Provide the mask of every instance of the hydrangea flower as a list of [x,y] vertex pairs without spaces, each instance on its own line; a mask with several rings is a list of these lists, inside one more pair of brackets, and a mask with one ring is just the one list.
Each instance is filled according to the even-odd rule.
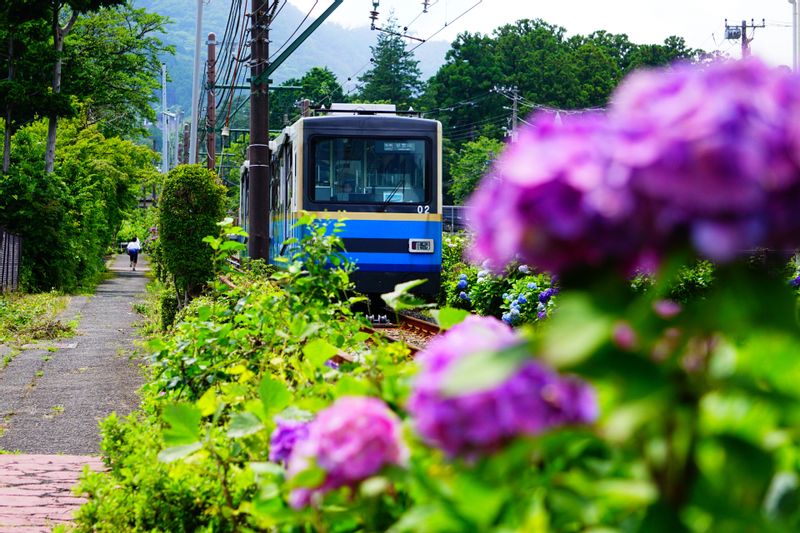
[[556,289],[552,288],[548,288],[540,293],[538,299],[541,304],[546,304],[551,298],[551,297],[557,293]]
[[798,275],[798,276],[792,279],[789,283],[792,287],[796,288],[800,288],[800,275]]
[[545,310],[540,310],[537,314],[537,319],[539,320],[543,320],[547,318],[547,314]]
[[313,466],[325,472],[325,478],[320,486],[311,488],[296,488],[290,495],[290,504],[295,508],[301,508],[310,504],[316,496],[343,486],[355,486],[361,481],[376,474],[386,465],[404,465],[407,461],[409,452],[401,437],[401,422],[382,400],[366,397],[342,397],[329,407],[319,412],[309,425],[307,436],[296,442],[289,459],[287,473],[289,479]]
[[538,287],[538,285],[534,282],[530,282],[527,284],[527,288],[532,290],[536,290]]
[[579,380],[561,376],[538,361],[532,359],[524,364],[506,380],[492,389],[466,393],[458,396],[446,396],[443,392],[443,383],[455,361],[489,350],[501,350],[520,342],[520,338],[506,325],[492,317],[469,316],[461,323],[433,339],[416,358],[421,368],[414,382],[408,406],[418,432],[429,443],[444,450],[450,456],[472,456],[490,453],[517,436],[534,435],[565,424],[591,423],[597,418],[597,405],[592,387]]
[[518,271],[523,274],[529,274],[531,270],[530,270],[529,266],[523,264],[518,267]]
[[470,255],[503,265],[518,257],[527,263],[556,272],[611,264],[629,273],[645,262],[651,265],[675,249],[693,248],[699,255],[718,261],[730,260],[745,250],[754,248],[791,249],[800,246],[800,123],[794,118],[800,111],[800,76],[783,69],[773,69],[752,58],[741,61],[719,62],[708,65],[680,65],[660,70],[636,71],[616,91],[606,117],[586,113],[561,125],[535,118],[519,132],[518,142],[508,146],[469,201],[473,214],[470,222],[476,238]]
[[464,300],[469,300],[469,296],[463,291],[462,290],[459,294],[459,298],[463,299]]
[[278,463],[283,462],[288,460],[297,441],[304,439],[308,436],[308,422],[304,421],[276,418],[277,427],[273,431],[270,438],[269,460]]
[[468,283],[466,279],[460,279],[456,286],[459,289],[465,289],[468,285]]
[[460,280],[465,280],[467,279],[467,275],[463,273],[461,273],[458,278]]
[[519,304],[523,304],[527,303],[527,299],[524,294],[520,294],[517,299],[517,301]]

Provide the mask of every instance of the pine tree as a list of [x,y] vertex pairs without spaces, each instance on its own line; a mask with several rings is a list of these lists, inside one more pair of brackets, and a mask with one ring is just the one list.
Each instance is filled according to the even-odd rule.
[[387,102],[402,107],[409,106],[422,89],[421,72],[418,65],[419,61],[414,58],[413,54],[406,49],[406,43],[400,32],[394,17],[390,16],[385,30],[379,33],[376,46],[371,47],[373,67],[358,79],[362,84],[359,99],[371,102]]

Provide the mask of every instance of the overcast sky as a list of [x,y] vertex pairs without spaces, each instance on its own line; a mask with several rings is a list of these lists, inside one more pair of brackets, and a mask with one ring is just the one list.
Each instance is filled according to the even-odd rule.
[[[767,27],[757,29],[751,46],[754,53],[772,64],[790,64],[792,60],[792,6],[785,0],[666,0],[659,1],[632,0],[481,0],[430,0],[427,14],[422,12],[422,0],[379,0],[380,23],[384,23],[393,9],[400,25],[409,25],[408,33],[426,38],[443,28],[434,38],[451,42],[460,31],[489,33],[498,26],[523,18],[539,18],[565,28],[569,34],[584,34],[601,29],[616,33],[625,33],[636,43],[660,43],[669,35],[683,36],[690,47],[730,52],[736,58],[740,52],[740,41],[724,40],[725,18],[732,25],[741,25],[741,21],[754,19],[759,26],[764,18]],[[368,26],[373,0],[346,0],[331,16],[332,20],[347,27]],[[305,11],[315,4],[315,0],[288,0]],[[331,0],[319,0],[312,14],[319,14],[331,5]],[[472,6],[472,10],[455,20]]]

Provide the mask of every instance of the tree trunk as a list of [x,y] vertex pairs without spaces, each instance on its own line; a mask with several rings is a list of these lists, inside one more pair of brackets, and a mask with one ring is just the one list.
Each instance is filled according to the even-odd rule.
[[[73,11],[69,20],[65,27],[62,28],[59,23],[59,17],[60,7],[55,7],[53,14],[53,28],[54,46],[56,54],[56,60],[53,69],[53,77],[52,90],[53,94],[59,94],[61,85],[62,63],[62,56],[64,40],[77,19],[78,13]],[[58,117],[55,113],[50,115],[49,119],[47,140],[45,158],[45,173],[52,173],[54,169],[56,138]]]
[[[11,104],[9,103],[6,108],[4,141],[3,148],[3,154],[2,173],[4,174],[8,173],[10,165],[11,136],[12,132],[12,113]],[[13,58],[13,36],[9,34],[8,45],[8,80],[13,81],[14,75]]]

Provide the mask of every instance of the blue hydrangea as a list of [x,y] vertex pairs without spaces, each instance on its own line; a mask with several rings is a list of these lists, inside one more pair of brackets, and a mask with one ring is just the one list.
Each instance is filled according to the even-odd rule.
[[536,290],[538,287],[538,285],[534,282],[530,282],[527,284],[527,288],[532,290]]
[[512,324],[512,319],[510,314],[508,313],[503,313],[501,319],[502,317],[503,322],[510,325]]
[[542,312],[546,310],[546,308],[544,304],[540,302],[537,306],[537,311]]
[[517,299],[517,302],[520,304],[524,304],[528,301],[524,294],[520,294]]
[[463,291],[462,290],[459,294],[459,298],[463,299],[464,300],[468,300],[470,299],[468,295]]
[[513,317],[517,317],[520,315],[520,311],[518,308],[514,308],[512,307],[509,313],[513,319]]
[[505,300],[509,300],[510,298],[508,293],[504,293],[502,296],[503,299]]
[[512,301],[510,305],[510,309],[515,309],[519,310],[519,303],[518,305],[517,301]]
[[799,288],[800,286],[800,275],[798,275],[798,276],[792,279],[789,283],[792,287],[797,288]]
[[457,288],[460,289],[464,289],[467,287],[468,283],[466,279],[460,279],[457,285]]
[[482,270],[477,273],[478,278],[482,278],[488,276],[490,272],[487,270]]
[[521,273],[526,274],[530,273],[530,268],[526,265],[523,264],[518,267],[518,271]]
[[467,275],[465,273],[461,273],[458,278],[460,280],[465,280],[467,279]]

